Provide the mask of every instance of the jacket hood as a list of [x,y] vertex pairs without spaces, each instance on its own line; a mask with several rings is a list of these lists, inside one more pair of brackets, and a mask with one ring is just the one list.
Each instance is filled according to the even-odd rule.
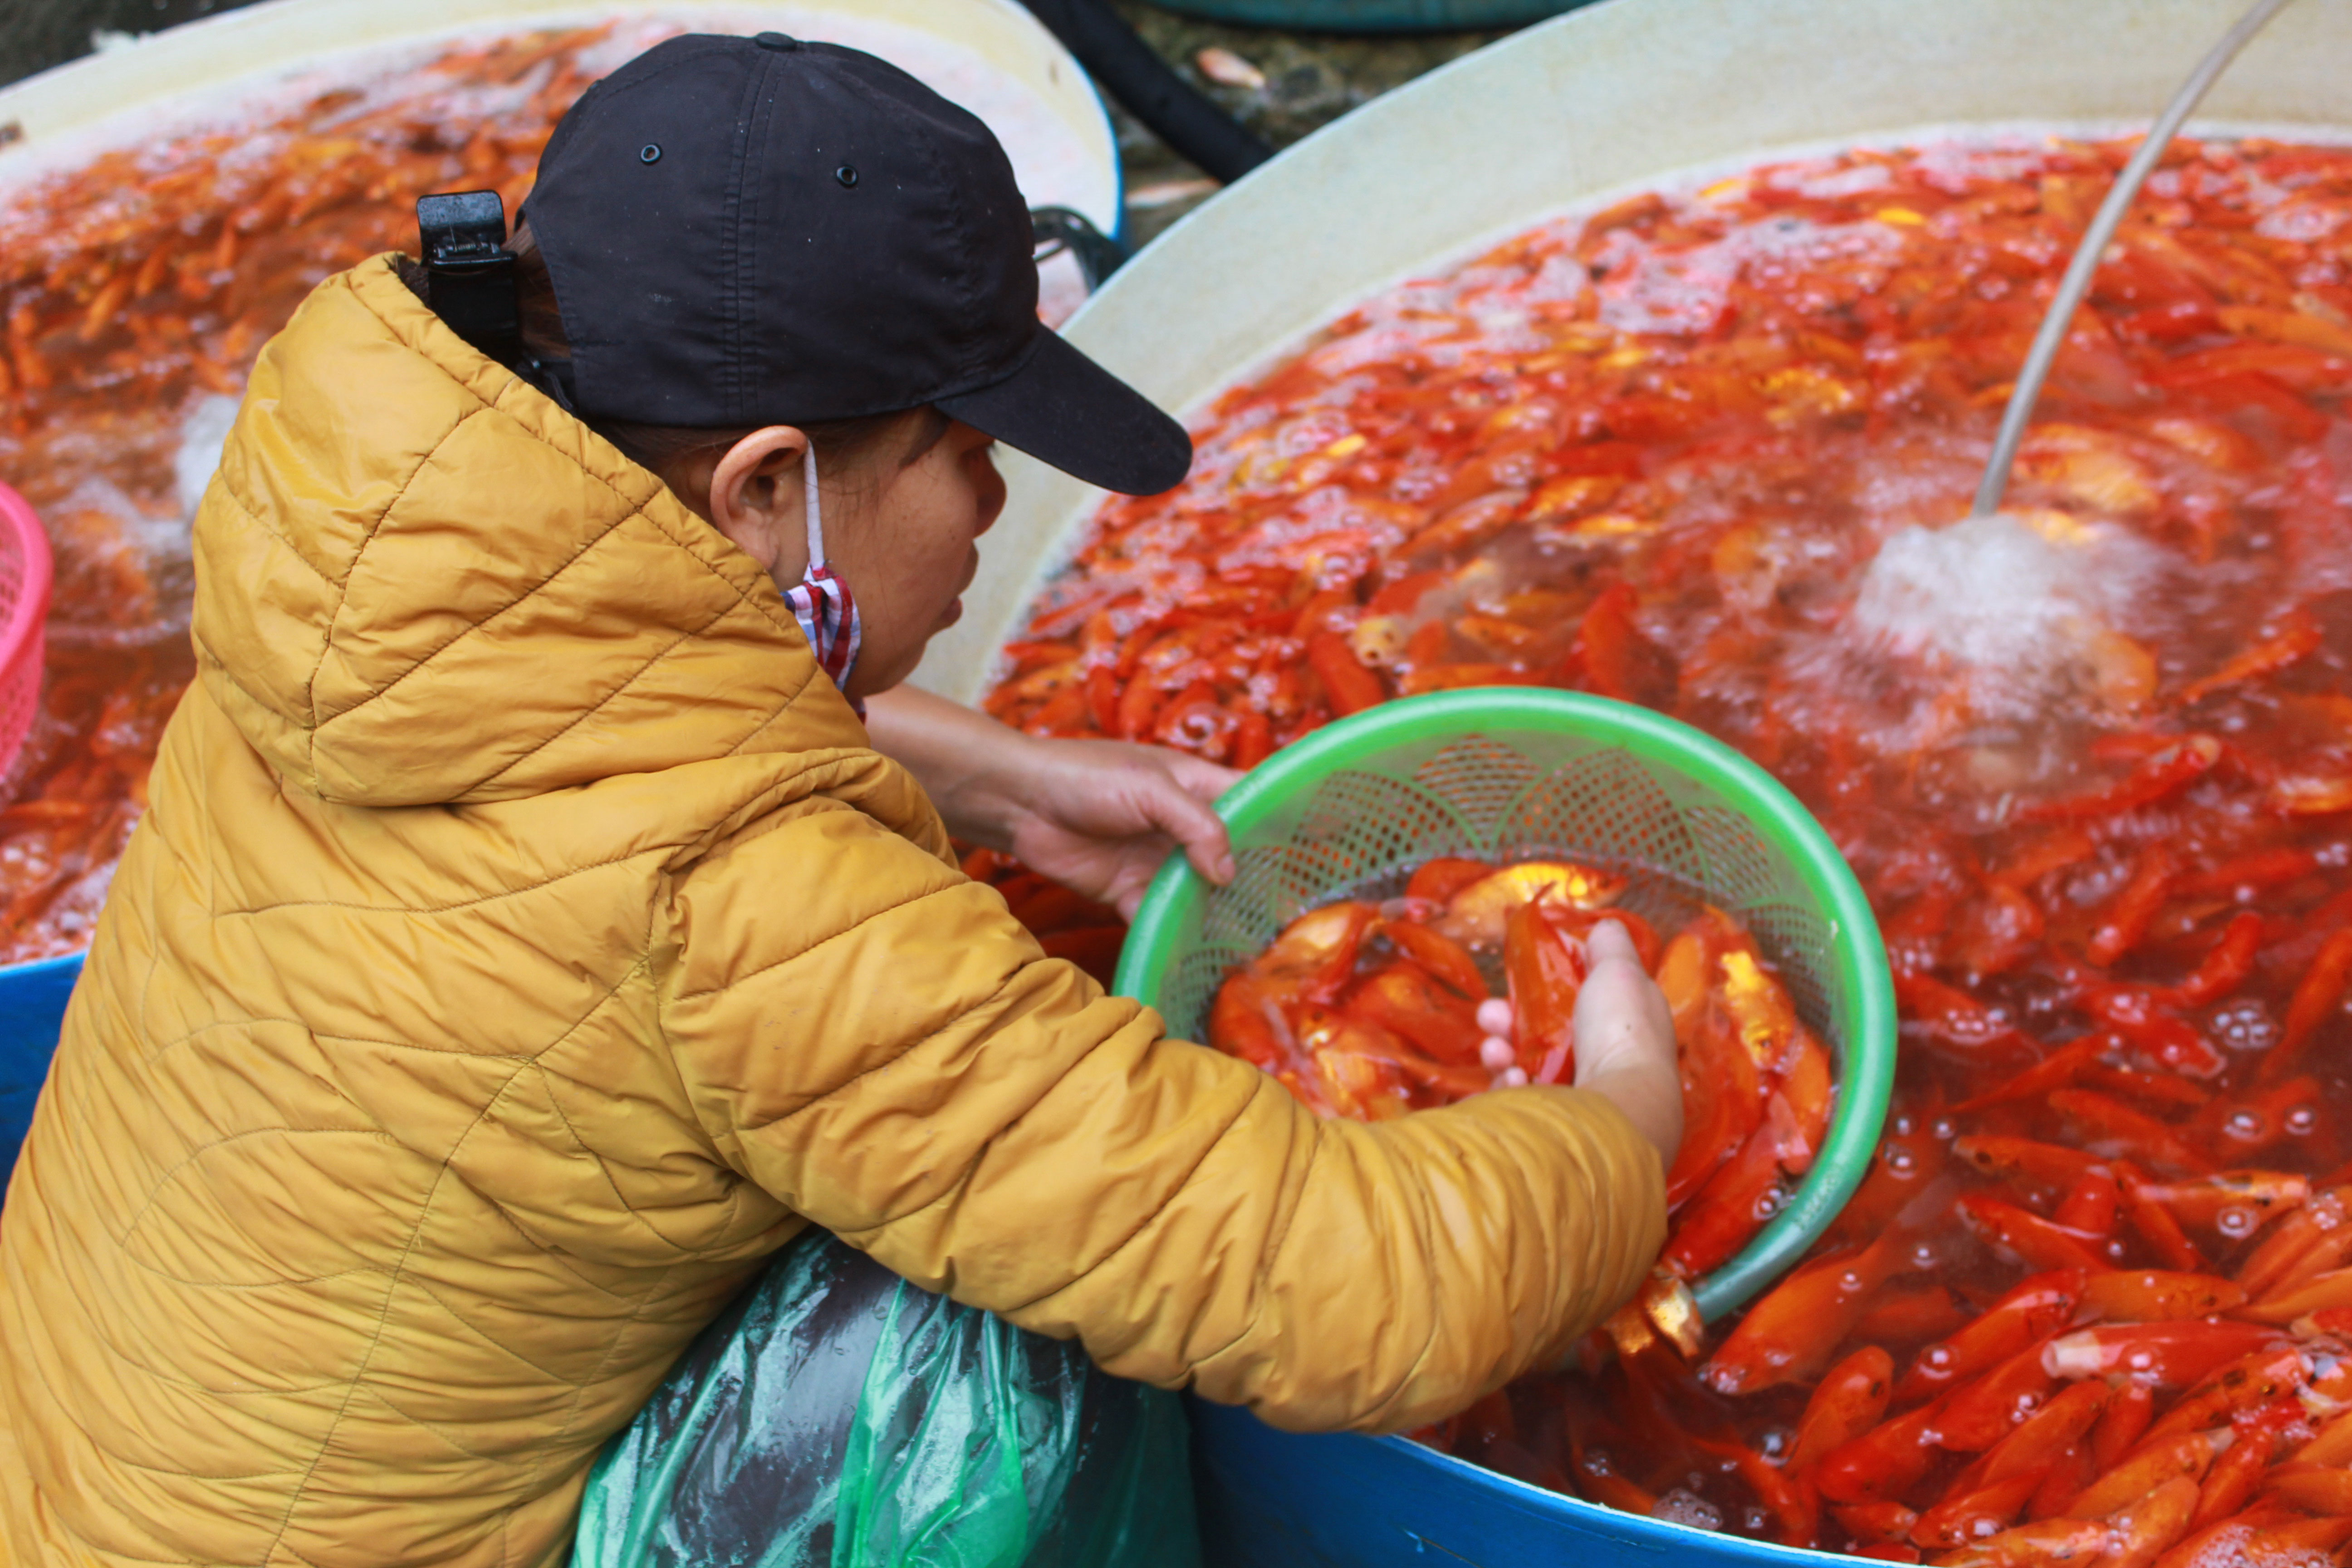
[[640,468],[537,390],[456,336],[380,258],[323,282],[261,354],[194,527],[194,637],[202,681],[244,735],[289,783],[331,801],[377,807],[500,801],[738,753],[866,747],[865,729],[818,666],[768,574]]

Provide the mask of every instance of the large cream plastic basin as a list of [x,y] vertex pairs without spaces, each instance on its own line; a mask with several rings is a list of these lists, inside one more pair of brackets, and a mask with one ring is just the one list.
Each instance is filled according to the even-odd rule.
[[[1365,294],[1561,210],[1692,168],[1811,143],[1896,136],[1910,129],[2023,121],[2147,121],[2242,9],[2246,0],[1609,0],[1511,37],[1372,102],[1302,142],[1200,208],[1124,269],[1066,326],[1068,337],[1168,408],[1187,413]],[[1008,453],[1009,508],[990,537],[961,623],[933,642],[918,680],[966,700],[985,689],[991,661],[1042,583],[1065,559],[1099,493]],[[2242,55],[2205,104],[2208,121],[2333,130],[2352,121],[2352,0],[2297,0]]]

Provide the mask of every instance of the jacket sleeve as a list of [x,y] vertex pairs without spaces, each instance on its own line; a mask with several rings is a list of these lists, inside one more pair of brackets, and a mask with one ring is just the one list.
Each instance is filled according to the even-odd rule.
[[689,1095],[722,1160],[751,1182],[913,1281],[1049,1335],[1075,1337],[1110,1373],[1244,1405],[1290,1429],[1401,1430],[1445,1415],[1527,1368],[1556,1359],[1641,1283],[1664,1238],[1664,1177],[1654,1152],[1612,1104],[1580,1090],[1538,1088],[1505,1091],[1375,1126],[1317,1119],[1255,1067],[1163,1034],[1159,1016],[1044,953],[995,893],[857,813],[817,804],[685,872],[674,885],[654,957],[665,1032]]

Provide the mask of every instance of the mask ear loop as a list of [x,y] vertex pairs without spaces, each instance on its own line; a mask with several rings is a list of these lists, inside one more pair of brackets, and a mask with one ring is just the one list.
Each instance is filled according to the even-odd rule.
[[[863,642],[860,617],[847,584],[826,565],[816,461],[812,443],[803,452],[804,527],[809,559],[801,581],[784,594],[822,669],[844,690]],[[865,707],[856,698],[849,698],[851,707],[863,719]]]
[[803,457],[804,530],[808,558],[807,571],[812,574],[825,565],[825,561],[817,468],[813,442],[805,444]]

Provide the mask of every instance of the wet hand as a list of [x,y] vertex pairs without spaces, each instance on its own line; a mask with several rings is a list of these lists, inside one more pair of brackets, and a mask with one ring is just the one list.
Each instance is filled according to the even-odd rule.
[[1643,970],[1631,938],[1617,921],[1602,921],[1587,937],[1590,968],[1575,1004],[1576,1085],[1610,1098],[1659,1152],[1663,1166],[1672,1166],[1683,1132],[1683,1106],[1672,1014],[1663,992]]

